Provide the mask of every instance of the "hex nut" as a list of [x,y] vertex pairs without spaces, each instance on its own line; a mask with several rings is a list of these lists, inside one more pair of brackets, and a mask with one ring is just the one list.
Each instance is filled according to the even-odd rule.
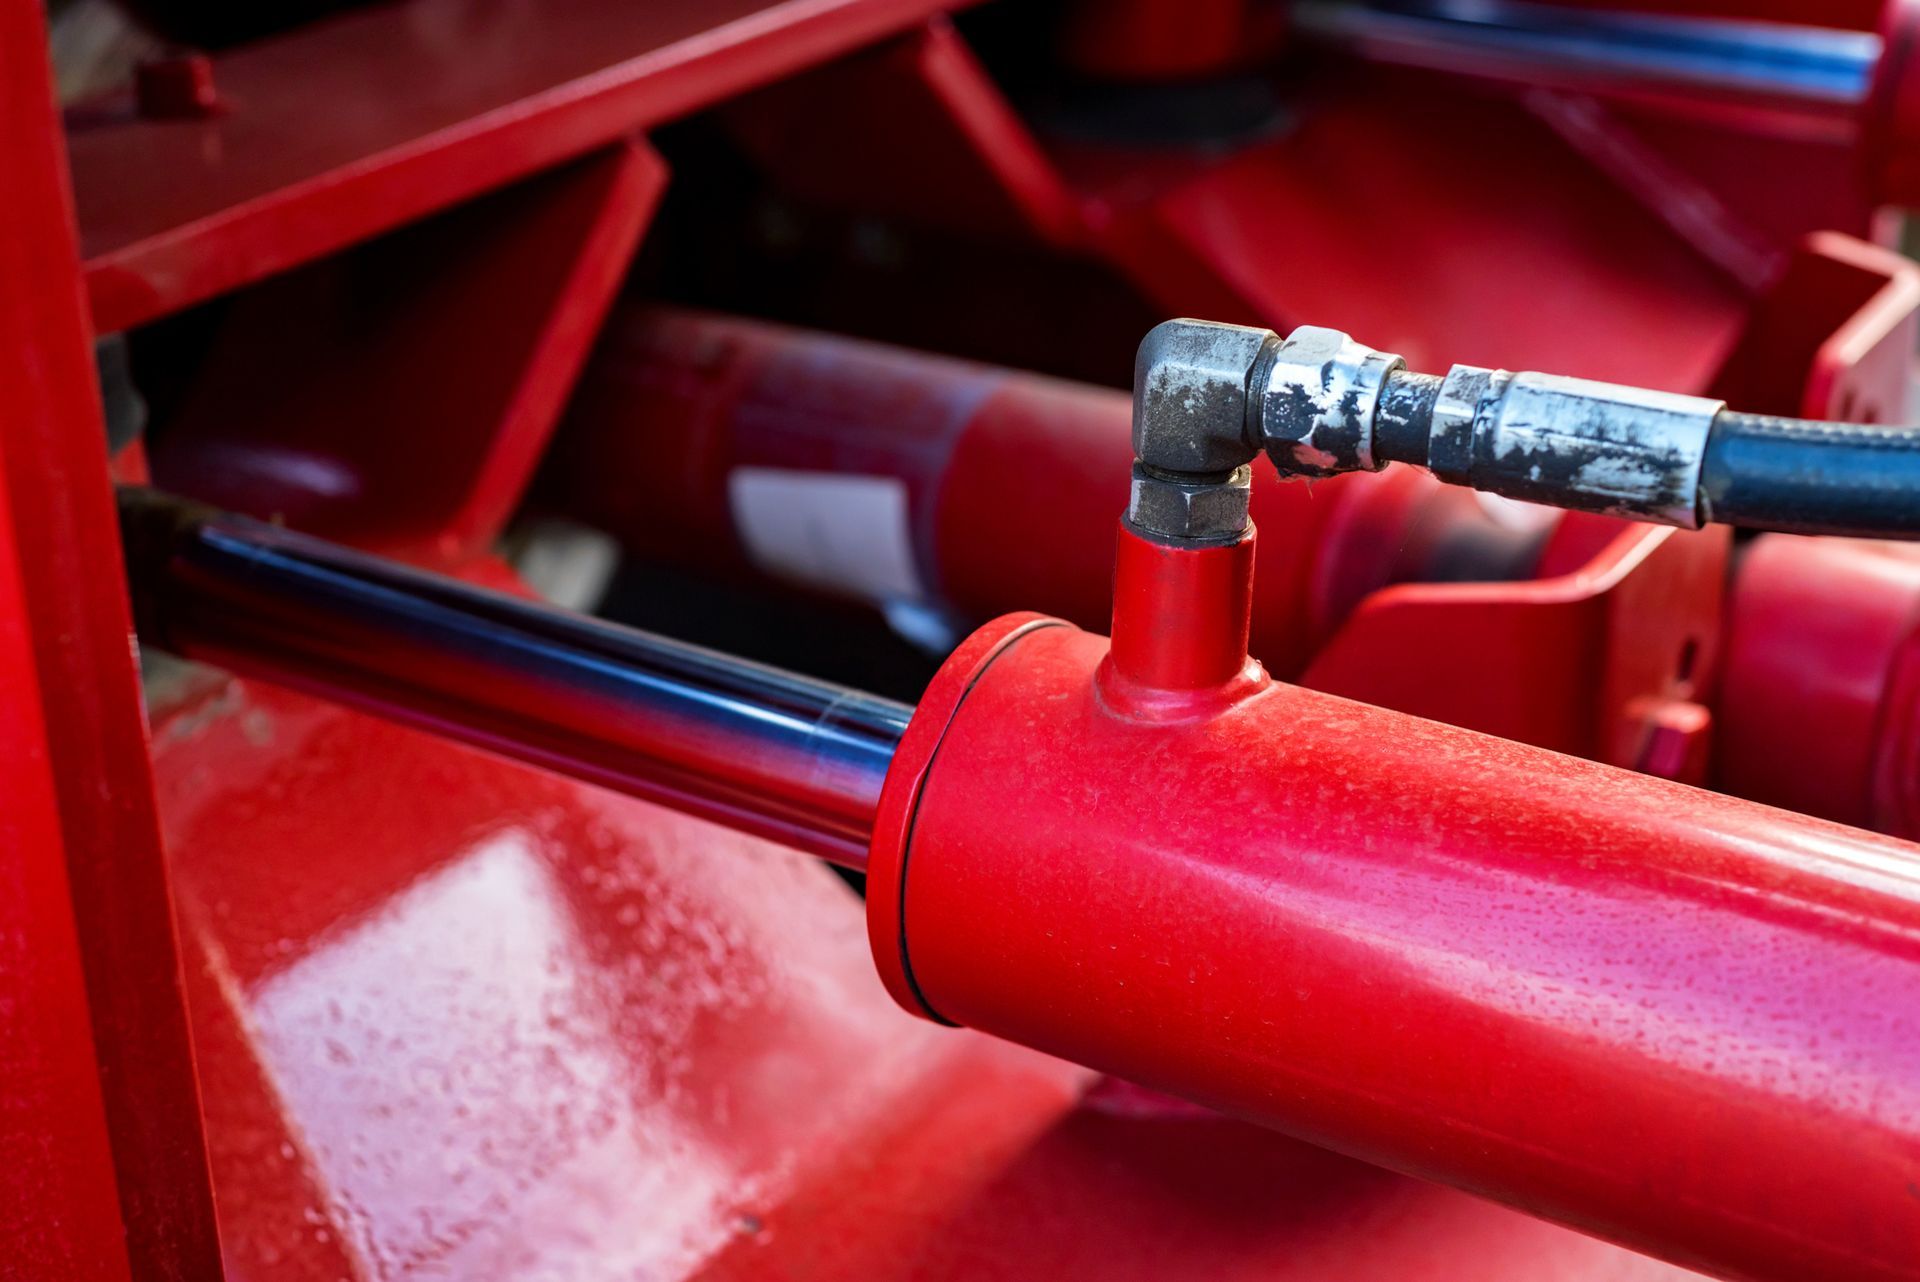
[[1373,453],[1373,416],[1385,378],[1406,365],[1399,356],[1369,348],[1337,330],[1303,325],[1278,344],[1256,405],[1260,440],[1282,473],[1325,478],[1343,472],[1379,469]]
[[1249,380],[1267,345],[1279,341],[1271,330],[1179,318],[1159,324],[1144,337],[1136,356],[1133,413],[1133,439],[1136,458],[1163,472],[1225,474],[1249,462],[1258,452],[1250,439]]
[[1452,484],[1471,485],[1474,462],[1474,442],[1484,407],[1490,410],[1497,405],[1514,376],[1507,371],[1455,364],[1444,378],[1430,416],[1427,468],[1438,478]]
[[1173,479],[1138,463],[1134,464],[1127,522],[1144,533],[1166,540],[1191,541],[1224,541],[1239,538],[1248,526],[1251,468],[1243,464],[1222,481]]

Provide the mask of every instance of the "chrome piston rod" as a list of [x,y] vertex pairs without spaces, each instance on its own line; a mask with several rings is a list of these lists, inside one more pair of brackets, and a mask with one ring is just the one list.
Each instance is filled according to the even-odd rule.
[[907,705],[434,575],[247,518],[217,512],[150,491],[128,489],[120,500],[138,633],[147,645],[338,701],[378,715],[789,844],[847,867],[863,870],[880,785],[913,709]]

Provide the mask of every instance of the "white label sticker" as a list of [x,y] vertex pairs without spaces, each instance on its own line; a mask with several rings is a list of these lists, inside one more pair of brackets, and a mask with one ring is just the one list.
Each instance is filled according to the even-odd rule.
[[736,531],[755,565],[765,572],[790,581],[878,602],[913,600],[924,596],[913,554],[907,486],[899,478],[751,467],[735,469],[728,477],[729,500]]

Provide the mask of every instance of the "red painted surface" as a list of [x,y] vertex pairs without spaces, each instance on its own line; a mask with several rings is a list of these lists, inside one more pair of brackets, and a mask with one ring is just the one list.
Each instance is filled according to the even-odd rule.
[[1836,233],[1816,233],[1805,238],[1786,259],[1779,281],[1756,304],[1737,343],[1713,381],[1711,393],[1746,411],[1867,422],[1907,422],[1912,411],[1913,354],[1920,339],[1920,268],[1903,255]]
[[402,6],[374,6],[215,58],[214,73],[230,112],[198,122],[150,121],[101,111],[72,134],[72,161],[95,324],[104,331],[137,325],[370,237],[922,21],[952,5],[934,0],[686,0],[638,5],[611,0],[487,3],[476,0],[426,0]]
[[1113,259],[1171,312],[1287,329],[1305,323],[1331,326],[1406,357],[1411,368],[1442,370],[1461,360],[1519,370],[1551,368],[1588,377],[1686,391],[1704,387],[1739,332],[1747,293],[1520,104],[1428,84],[1409,72],[1363,69],[1323,78],[1299,106],[1300,124],[1274,141],[1163,184],[1143,199],[1133,167],[1093,148],[1055,150],[1072,183],[1100,205],[1100,235]]
[[[19,1276],[52,1279],[123,1279],[129,1277],[121,1211],[89,1021],[89,1004],[67,872],[62,821],[49,755],[29,602],[23,586],[23,535],[0,486],[0,726],[0,913],[0,1187],[0,1256]],[[11,286],[27,279],[12,276],[0,284],[0,332],[13,337],[22,310]],[[8,389],[20,391],[19,347],[7,347],[0,372]],[[0,235],[0,263],[16,263],[10,239]],[[0,109],[10,117],[13,106],[0,86]]]
[[[355,258],[412,283],[364,310],[340,303],[341,264],[270,282],[237,302],[211,384],[155,460],[173,483],[405,556],[457,564],[486,547],[509,512],[664,175],[632,134],[827,59],[855,55],[763,100],[791,113],[765,150],[828,197],[893,192],[887,213],[1095,247],[1176,311],[1336,324],[1430,364],[1459,356],[1669,385],[1753,387],[1745,409],[1894,410],[1913,336],[1912,269],[1838,236],[1795,249],[1811,227],[1870,232],[1844,137],[1761,137],[1762,120],[1670,118],[1657,101],[1557,114],[1397,77],[1341,73],[1302,98],[1299,128],[1223,163],[1037,140],[925,0],[415,2],[354,13],[191,69],[180,120],[135,119],[124,102],[77,117],[73,153],[95,322],[134,326],[563,166]],[[662,1276],[1674,1278],[1674,1270],[1457,1193],[1186,1110],[1070,1104],[1084,1073],[896,1016],[866,977],[851,898],[790,853],[256,686],[160,685],[160,768],[228,1264],[248,1277]],[[1911,994],[1862,950],[1906,857],[1860,869],[1822,935],[1780,906],[1807,884],[1770,826],[1700,881],[1700,830],[1758,813],[1288,690],[1287,742],[1228,760],[1122,736],[1114,757],[1045,748],[1048,718],[1079,716],[1097,640],[1049,628],[981,685],[980,701],[1062,691],[1019,736],[956,722],[956,771],[1001,752],[1019,787],[981,788],[968,815],[936,773],[928,819],[962,828],[1042,816],[992,857],[1062,841],[957,908],[932,947],[946,994],[1008,1009],[1095,1059],[1145,993],[1163,996],[1151,1080],[1204,1055],[1220,1025],[1160,961],[1238,957],[1247,999],[1295,1004],[1300,1025],[1233,1030],[1296,1075],[1329,1063],[1341,1101],[1298,1127],[1420,1171],[1526,1190],[1530,1208],[1611,1192],[1593,1226],[1663,1244],[1714,1232],[1757,1255],[1782,1224],[1815,1230],[1762,1262],[1792,1274],[1845,1212],[1863,1251],[1911,1226],[1892,1184],[1861,1179],[1913,1158],[1911,1144],[1839,1167],[1870,1103],[1910,1125]],[[5,967],[8,1054],[0,1273],[96,1277],[135,1275],[209,1277],[219,1272],[147,778],[71,233],[34,6],[0,10],[0,154],[24,182],[0,237],[0,351],[30,357],[0,394],[0,654],[8,833],[24,857],[0,918],[31,950]],[[1532,583],[1392,588],[1484,524],[1466,498],[1403,471],[1313,488],[1261,483],[1260,654],[1338,689],[1681,778],[1705,771],[1725,541],[1566,521]],[[629,443],[590,456],[603,499],[693,505],[674,535],[740,567],[724,491],[731,461],[899,475],[912,491],[916,554],[935,589],[970,611],[1038,604],[1094,623],[1103,615],[1125,448],[1117,395],[944,362],[929,386],[884,352],[814,361],[740,330],[655,401],[603,402]],[[1873,821],[1911,822],[1920,662],[1897,620],[1852,650],[1781,609],[1769,635],[1802,687],[1870,660],[1881,685],[1859,682],[1816,730],[1784,699],[1752,706],[1797,747],[1840,743],[1871,780]],[[1150,35],[1169,16],[1219,60],[1222,5],[1142,3],[1103,33],[1155,75],[1192,53]],[[707,453],[666,470],[636,455],[635,406],[661,411],[690,396]],[[1272,768],[1244,786],[1279,819],[1224,843],[1186,789],[1241,787],[1251,760]],[[1387,842],[1355,862],[1345,790],[1391,760]],[[1667,1091],[1675,1113],[1606,1115],[1566,1083],[1600,1067],[1616,1092]],[[1466,828],[1492,797],[1508,864],[1462,862]],[[1735,1233],[1721,1218],[1802,1178],[1807,1193]],[[1124,861],[1170,830],[1193,837],[1186,862]],[[1790,1041],[1765,1015],[1812,1013],[1827,1041]],[[1875,861],[1888,849],[1834,829],[1797,829]],[[1074,948],[1089,962],[1056,987],[1031,983]],[[1137,560],[1123,564],[1122,595],[1166,586]],[[1303,1044],[1331,1000],[1345,1038]],[[1482,1104],[1514,1127],[1466,1132]],[[1738,897],[1757,867],[1776,899]],[[1416,1051],[1380,1059],[1422,1017]],[[1072,793],[1116,761],[1122,783]],[[1119,703],[1167,716],[1137,685]]]
[[1014,110],[949,22],[938,18],[916,32],[873,50],[788,78],[728,105],[722,116],[759,165],[778,176],[785,191],[808,200],[960,231],[970,236],[1035,237],[1059,247],[1073,247],[1084,237],[1078,204]]
[[1100,1279],[1104,1282],[1164,1282],[1170,1278],[1204,1278],[1216,1282],[1457,1282],[1554,1279],[1569,1282],[1680,1282],[1700,1276],[1437,1185],[1400,1176],[1221,1116],[1192,1109],[1179,1117],[1092,1105],[1067,1116],[921,1245],[907,1276],[927,1282],[1026,1282],[1033,1278]]
[[189,954],[194,1028],[207,1082],[208,1128],[229,1268],[244,1277],[518,1279],[727,1276],[866,1276],[924,1237],[1071,1107],[1087,1073],[982,1037],[941,1032],[900,1014],[872,978],[857,899],[825,866],[792,851],[292,694],[172,665],[156,690],[156,757]]
[[1920,734],[1920,709],[1912,674],[1920,658],[1920,561],[1911,545],[1769,534],[1756,539],[1742,554],[1729,603],[1726,661],[1715,702],[1726,736],[1715,774],[1720,787],[1812,814],[1910,837],[1920,835],[1920,771],[1916,771],[1912,745]]
[[[1400,584],[1369,596],[1313,659],[1299,680],[1307,686],[1526,743],[1630,767],[1646,768],[1649,737],[1661,708],[1700,702],[1717,658],[1730,537],[1722,526],[1692,533],[1571,514],[1560,521],[1534,579],[1500,583]],[[1699,768],[1687,781],[1704,782]]]
[[[0,224],[0,657],[7,713],[0,725],[9,840],[0,843],[0,1035],[6,1116],[0,1164],[0,1270],[40,1278],[218,1278],[220,1271],[165,868],[162,864],[102,423],[39,5],[11,0],[0,4],[0,173],[5,173],[5,215]],[[86,1072],[88,1016],[97,1077]],[[76,942],[87,986],[83,999],[74,969]],[[111,1168],[103,1166],[103,1138],[111,1143]]]
[[1138,534],[1123,522],[1118,536],[1114,577],[1111,661],[1102,671],[1100,693],[1110,706],[1145,720],[1182,720],[1211,711],[1219,702],[1241,698],[1268,682],[1266,671],[1247,653],[1257,537],[1251,528],[1231,545],[1195,549],[1164,544]]
[[226,313],[202,377],[152,453],[154,480],[174,492],[408,559],[460,566],[491,547],[516,506],[668,178],[663,161],[643,142],[628,142],[333,260],[279,278],[238,297]]
[[[1681,1262],[1748,1279],[1907,1279],[1918,1275],[1920,1103],[1910,1070],[1920,1052],[1920,851],[1911,845],[1276,683],[1180,721],[1119,710],[1104,692],[1122,658],[1104,639],[1038,616],[1009,616],[973,637],[935,679],[890,775],[873,849],[869,928],[883,975],[906,1005],[1274,1124],[1293,1134],[1425,1178],[1439,1179]],[[1213,642],[1155,626],[1149,597],[1120,598],[1115,624],[1177,648]]]
[[1895,204],[1911,205],[1920,200],[1920,59],[1920,4],[1912,0],[1884,0],[1878,27],[1884,46],[1863,116],[1863,145],[1877,196]]
[[[1694,391],[1706,386],[1732,346],[1754,297],[1771,291],[1804,237],[1818,230],[1868,235],[1878,229],[1852,132],[1660,99],[1606,102],[1572,93],[1491,94],[1440,75],[1351,65],[1291,75],[1274,90],[1287,116],[1270,139],[1229,152],[1035,135],[1007,107],[1002,92],[942,23],[872,54],[824,67],[733,105],[726,118],[782,191],[931,224],[1002,233],[1016,223],[1045,241],[1088,243],[1171,312],[1272,325],[1333,324],[1431,369],[1462,359]],[[1088,26],[1150,57],[1185,58],[1177,42],[1127,34],[1170,24],[1205,44],[1235,25],[1259,26],[1242,5],[1086,5],[1065,36],[1069,50],[1083,46]],[[1234,56],[1259,49],[1259,36],[1248,33]]]
[[1089,76],[1126,81],[1201,79],[1243,69],[1273,55],[1284,27],[1285,8],[1252,0],[1082,0],[1068,7],[1061,36],[1062,56],[1076,70]]

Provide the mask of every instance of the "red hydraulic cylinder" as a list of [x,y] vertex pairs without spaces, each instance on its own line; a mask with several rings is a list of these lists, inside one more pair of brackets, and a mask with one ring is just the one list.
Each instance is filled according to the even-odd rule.
[[[1132,463],[1130,397],[1122,391],[756,321],[655,305],[627,305],[611,316],[547,465],[545,495],[572,516],[610,532],[637,555],[719,572],[768,574],[824,591],[880,601],[930,603],[976,619],[1016,608],[1039,608],[1088,626],[1102,625],[1110,609],[1112,494],[1125,492]],[[1524,578],[1545,538],[1541,526],[1514,528],[1490,517],[1475,495],[1414,470],[1397,468],[1304,484],[1263,472],[1254,482],[1253,515],[1267,533],[1253,611],[1254,651],[1275,672],[1292,676],[1367,592],[1397,581]]]
[[1742,1279],[1920,1279],[1920,846],[1274,682],[1244,655],[1252,544],[1177,549],[1122,530],[1112,642],[1043,615],[1008,616],[977,632],[942,669],[913,718],[884,788],[870,863],[869,927],[883,977],[904,1006],[936,1020],[974,1027],[1253,1119],[1386,1167],[1445,1182],[1694,1268]]

